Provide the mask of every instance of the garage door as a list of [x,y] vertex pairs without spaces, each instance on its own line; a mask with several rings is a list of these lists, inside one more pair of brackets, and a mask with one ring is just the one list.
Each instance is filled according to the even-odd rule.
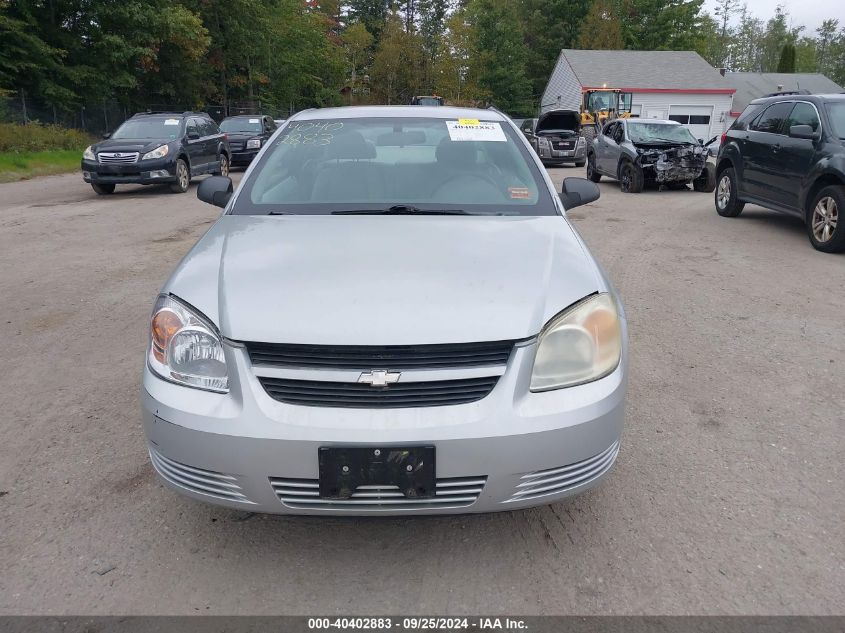
[[701,138],[707,141],[710,137],[711,122],[714,106],[680,106],[672,105],[669,110],[669,119],[683,124],[687,126],[696,138]]

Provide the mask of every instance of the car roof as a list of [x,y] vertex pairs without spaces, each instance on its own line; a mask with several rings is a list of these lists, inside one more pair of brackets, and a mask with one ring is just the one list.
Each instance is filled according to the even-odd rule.
[[795,94],[782,94],[758,98],[751,101],[748,105],[753,105],[766,104],[781,101],[808,101],[813,103],[828,102],[832,101],[837,102],[845,102],[845,94],[803,94],[797,93]]
[[231,119],[252,118],[257,118],[269,116],[264,114],[243,114],[241,115],[234,115],[227,117],[223,120]]
[[305,110],[293,116],[288,120],[300,120],[364,118],[422,118],[447,120],[465,118],[483,119],[489,121],[508,121],[507,117],[498,111],[493,109],[463,108],[450,106],[416,106],[405,105],[401,106],[351,106]]

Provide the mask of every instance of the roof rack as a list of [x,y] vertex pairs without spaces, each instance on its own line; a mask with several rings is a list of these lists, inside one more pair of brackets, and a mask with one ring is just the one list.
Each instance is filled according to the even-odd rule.
[[813,94],[808,90],[804,89],[797,89],[799,90],[788,91],[784,91],[774,92],[764,95],[764,97],[786,96],[791,95],[809,95]]
[[146,111],[134,113],[133,116],[160,115],[186,116],[197,115],[204,115],[207,113],[203,112],[189,111],[179,112],[172,110],[146,110]]

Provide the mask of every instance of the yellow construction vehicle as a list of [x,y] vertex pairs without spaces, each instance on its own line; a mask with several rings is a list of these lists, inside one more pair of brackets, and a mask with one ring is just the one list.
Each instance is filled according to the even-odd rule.
[[582,134],[586,139],[589,146],[596,134],[596,129],[601,126],[610,118],[627,118],[631,116],[632,93],[604,87],[602,88],[591,88],[582,90],[581,112],[581,120]]

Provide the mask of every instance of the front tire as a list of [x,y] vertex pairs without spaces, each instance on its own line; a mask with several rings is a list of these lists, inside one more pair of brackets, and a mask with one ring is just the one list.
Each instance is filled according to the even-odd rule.
[[177,180],[173,183],[170,186],[171,191],[175,193],[185,193],[188,189],[190,182],[190,173],[186,162],[181,158],[176,161],[176,174]]
[[806,224],[809,238],[814,248],[822,252],[831,253],[845,252],[845,186],[837,185],[831,185],[818,192],[811,204],[808,212]]
[[736,176],[734,168],[726,168],[720,172],[714,196],[716,210],[719,215],[723,217],[738,217],[744,208],[745,203],[739,200],[737,196]]
[[639,193],[643,190],[644,184],[644,178],[642,169],[629,160],[624,160],[620,166],[619,173],[620,188],[623,193]]
[[115,190],[115,184],[99,184],[91,183],[92,189],[99,195],[105,195],[112,194]]
[[709,193],[714,191],[716,187],[716,182],[715,167],[708,163],[698,178],[694,179],[692,184],[695,191]]
[[595,157],[594,153],[589,153],[587,157],[586,176],[591,182],[598,183],[601,179],[602,175],[596,170],[595,161]]

